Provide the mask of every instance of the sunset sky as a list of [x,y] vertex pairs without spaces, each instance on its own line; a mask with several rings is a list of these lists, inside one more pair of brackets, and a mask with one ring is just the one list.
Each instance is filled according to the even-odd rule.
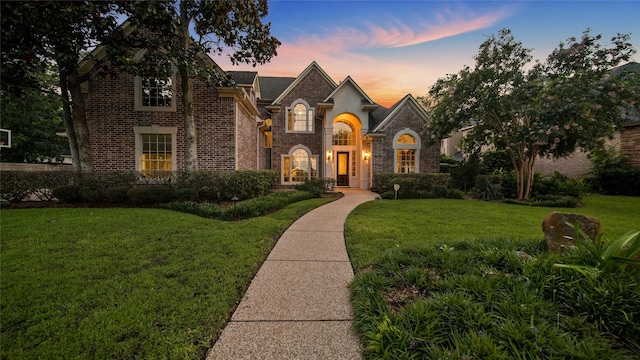
[[[254,68],[250,66],[235,67],[221,57],[214,58],[222,68],[228,70],[257,70],[262,76],[297,76],[314,60],[338,83],[348,76],[352,77],[373,100],[385,106],[391,105],[408,93],[418,96],[424,95],[437,79],[451,73],[456,73],[465,65],[473,66],[473,58],[486,35],[497,34],[500,29],[508,28],[525,47],[534,49],[534,57],[543,60],[561,42],[573,36],[579,37],[589,27],[592,35],[602,34],[606,42],[617,33],[631,33],[631,40],[636,49],[640,49],[640,1],[447,1],[337,0],[329,1],[269,0],[269,15],[266,20],[272,22],[272,32],[282,43],[275,58],[268,64]],[[640,61],[640,55],[636,54],[633,61]]]

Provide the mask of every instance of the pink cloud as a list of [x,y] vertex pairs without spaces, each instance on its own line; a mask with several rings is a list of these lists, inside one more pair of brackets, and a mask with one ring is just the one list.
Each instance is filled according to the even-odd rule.
[[[385,106],[390,106],[408,93],[418,96],[423,95],[428,91],[428,86],[448,72],[456,72],[463,64],[436,64],[436,59],[405,58],[392,56],[395,49],[437,40],[485,28],[493,25],[510,14],[509,10],[505,8],[492,12],[478,15],[459,8],[455,12],[437,13],[432,22],[418,20],[411,26],[397,21],[383,26],[367,24],[361,29],[354,27],[335,27],[323,29],[320,34],[302,34],[293,41],[285,42],[277,49],[278,55],[269,63],[257,69],[263,76],[296,76],[314,60],[338,83],[350,75],[373,100]],[[368,54],[368,49],[382,49],[387,48],[384,58]],[[230,69],[230,65],[224,59],[214,59],[225,69]],[[453,69],[444,69],[443,66],[457,66]],[[426,65],[429,60],[432,65]]]

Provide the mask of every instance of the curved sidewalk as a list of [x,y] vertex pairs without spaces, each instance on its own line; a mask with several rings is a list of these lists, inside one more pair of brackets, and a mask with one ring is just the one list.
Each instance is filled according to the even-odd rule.
[[352,329],[352,315],[348,285],[353,278],[353,270],[346,249],[343,231],[346,217],[359,204],[375,199],[378,194],[362,190],[339,190],[346,194],[343,198],[315,209],[301,217],[285,231],[252,281],[244,297],[217,341],[207,355],[207,360],[228,359],[361,359],[361,351],[359,339]]

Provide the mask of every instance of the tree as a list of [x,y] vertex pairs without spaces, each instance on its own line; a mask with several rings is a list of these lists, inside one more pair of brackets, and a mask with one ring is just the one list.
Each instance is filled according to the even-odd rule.
[[616,73],[610,70],[628,60],[635,52],[627,35],[619,34],[612,38],[610,46],[600,45],[601,35],[591,36],[587,29],[580,39],[571,38],[557,47],[544,62],[532,62],[531,50],[516,41],[509,30],[504,29],[496,36],[491,36],[480,45],[474,69],[466,66],[458,73],[440,79],[430,88],[428,100],[422,100],[429,109],[431,120],[427,126],[434,141],[444,138],[466,126],[475,126],[462,141],[467,151],[478,151],[483,146],[507,150],[514,166],[518,188],[518,200],[530,199],[534,176],[533,167],[538,156],[564,157],[579,148],[589,151],[602,146],[605,138],[612,136],[614,130],[626,121],[626,110],[636,108],[640,93],[640,81],[637,73],[626,72]]
[[216,87],[232,85],[222,71],[202,58],[208,54],[221,55],[228,52],[232,63],[264,64],[276,55],[276,48],[281,44],[276,38],[270,35],[270,23],[264,24],[260,21],[268,14],[267,0],[220,1],[216,0],[176,0],[157,2],[136,2],[123,7],[130,16],[128,21],[142,31],[128,36],[132,51],[144,50],[144,55],[138,58],[132,53],[123,56],[122,52],[110,51],[112,60],[124,70],[143,75],[157,76],[171,70],[161,65],[169,62],[176,67],[181,79],[181,90],[185,131],[185,150],[186,168],[190,170],[198,170],[197,145],[197,137],[195,121],[192,78],[199,77],[205,80],[211,86]]
[[2,149],[1,161],[6,162],[30,163],[60,161],[62,153],[65,148],[65,139],[57,134],[65,131],[62,115],[62,103],[59,95],[55,93],[57,78],[55,69],[43,73],[34,80],[48,86],[42,89],[23,89],[19,95],[9,90],[0,90],[1,103],[0,112],[0,117],[3,127],[12,130],[12,148]]
[[[56,65],[59,71],[59,87],[62,100],[63,116],[72,157],[76,171],[93,172],[92,153],[81,85],[86,80],[79,76],[79,63],[81,56],[98,43],[103,43],[119,38],[116,11],[118,1],[60,1],[34,2],[2,1],[2,9],[2,88],[19,95],[25,87],[41,88],[36,75],[52,63]],[[118,41],[110,41],[115,45]]]

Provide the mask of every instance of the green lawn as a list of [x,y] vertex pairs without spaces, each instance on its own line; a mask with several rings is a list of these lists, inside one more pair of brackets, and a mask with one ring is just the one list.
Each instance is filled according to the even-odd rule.
[[[364,347],[364,357],[369,359],[640,359],[640,268],[629,267],[601,273],[596,277],[587,277],[573,270],[553,269],[552,264],[566,260],[544,250],[541,222],[550,211],[574,212],[599,217],[607,238],[614,239],[633,229],[640,230],[640,198],[603,196],[596,195],[585,198],[583,209],[552,209],[476,201],[438,199],[418,200],[390,200],[370,202],[360,206],[348,216],[345,232],[348,251],[357,274],[351,285],[354,323]],[[580,257],[585,264],[596,264],[592,256]]]
[[595,195],[584,198],[584,207],[571,209],[534,207],[520,205],[478,201],[443,199],[405,200],[387,200],[364,203],[350,214],[345,227],[345,236],[350,257],[356,271],[373,263],[387,251],[399,247],[420,247],[431,244],[441,245],[461,240],[488,239],[502,238],[509,239],[543,239],[542,222],[546,215],[553,211],[577,213],[596,217],[600,219],[605,238],[613,239],[633,229],[640,230],[640,198]]
[[197,359],[203,357],[242,297],[250,281],[283,231],[302,214],[331,200],[327,199],[314,199],[296,203],[270,215],[237,222],[226,222],[201,218],[193,215],[157,209],[95,209],[85,208],[2,210],[0,219],[2,240],[0,256],[1,281],[0,296],[1,314],[0,358],[17,359],[93,359],[138,358]]

